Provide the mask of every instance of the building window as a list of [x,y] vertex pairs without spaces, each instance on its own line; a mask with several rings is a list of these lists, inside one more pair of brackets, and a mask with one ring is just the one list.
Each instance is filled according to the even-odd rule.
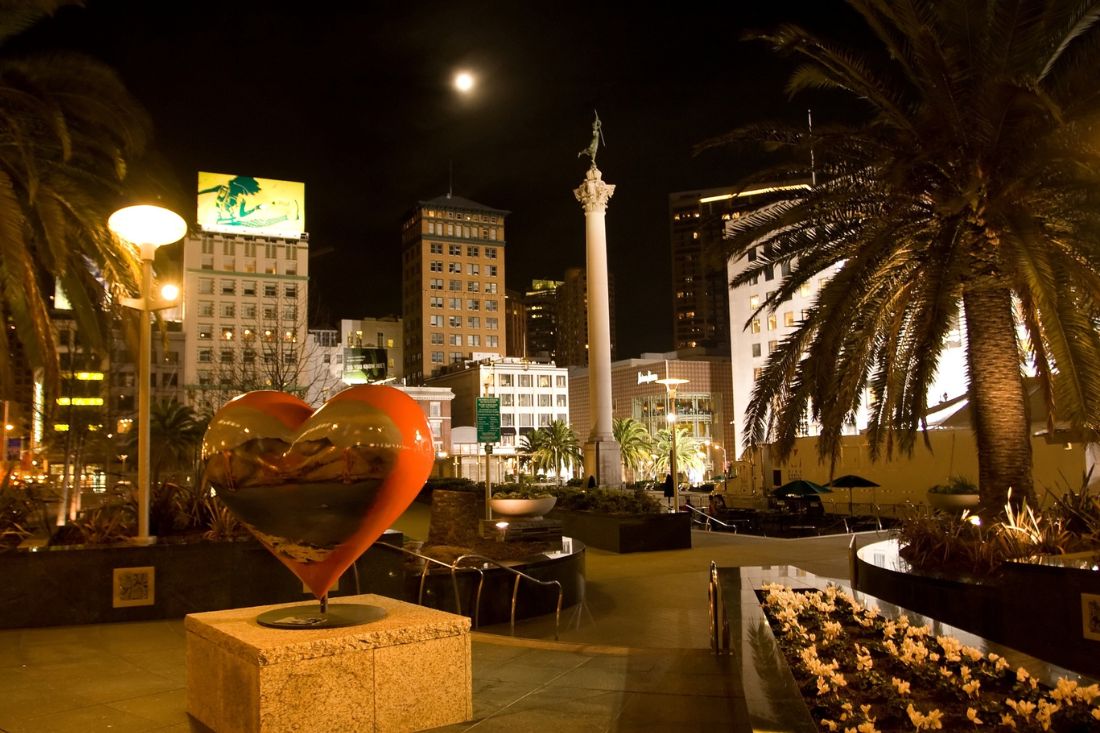
[[759,334],[761,331],[761,320],[758,318],[753,318],[751,324],[751,333],[755,334]]
[[527,393],[523,393],[518,395],[518,406],[523,407],[532,407],[534,400],[534,395]]
[[551,376],[547,374],[538,375],[537,384],[539,388],[547,388],[551,387]]
[[462,287],[462,280],[453,280],[453,279],[449,281],[449,291],[461,291]]
[[448,308],[452,310],[462,310],[462,298],[448,298]]
[[778,348],[778,340],[770,340],[768,343],[768,353],[770,354],[775,352]]
[[265,283],[263,293],[265,297],[277,297],[277,285],[273,283]]
[[220,362],[223,364],[231,364],[233,361],[233,350],[221,350],[219,354],[220,358]]
[[774,279],[774,266],[769,265],[764,268],[764,277],[765,281],[770,281]]
[[538,406],[543,407],[548,407],[552,406],[552,395],[547,393],[540,393],[538,396]]
[[444,341],[442,332],[431,332],[430,337],[430,342],[433,344],[443,344]]
[[497,265],[487,265],[489,277],[497,277]]
[[443,272],[443,261],[431,261],[430,264],[430,268],[429,268],[431,272]]
[[480,310],[480,301],[476,299],[468,299],[466,302],[467,309],[472,311],[476,311]]
[[257,291],[256,288],[256,281],[242,281],[242,295],[247,296],[255,296]]
[[461,274],[462,270],[462,266],[460,262],[449,262],[448,265],[448,272],[454,274]]
[[501,374],[499,377],[499,385],[502,386],[513,387],[513,375],[509,374]]
[[467,275],[474,276],[480,276],[480,265],[475,263],[467,263]]
[[567,395],[563,394],[558,394],[555,396],[556,400],[556,407],[567,407]]
[[199,288],[199,294],[214,294],[214,280],[211,278],[199,278],[198,284]]
[[247,303],[242,306],[242,313],[245,318],[252,319],[256,318],[257,311],[257,307],[255,303]]
[[[514,427],[514,413],[501,413],[501,427]],[[513,436],[502,436],[502,438],[507,437],[515,437]]]
[[213,361],[212,354],[213,353],[211,349],[201,349],[198,353],[198,359],[200,363],[210,363]]
[[244,349],[242,352],[242,362],[246,364],[255,364],[256,351],[252,349]]
[[203,340],[209,340],[213,338],[213,329],[211,324],[200,324],[198,327],[198,339]]
[[777,318],[775,313],[772,313],[767,316],[767,328],[770,332],[776,330],[777,326]]
[[449,334],[447,344],[454,346],[462,346],[462,335],[457,333]]
[[442,290],[444,287],[443,280],[439,278],[431,278],[429,282],[429,288],[436,290]]
[[199,301],[199,317],[214,317],[214,303],[211,301]]
[[495,317],[486,317],[486,328],[489,330],[498,330],[498,319]]
[[760,304],[760,295],[751,295],[749,299],[749,309],[755,310],[759,308]]
[[751,343],[751,352],[753,357],[761,357],[761,345],[758,341],[757,343]]
[[480,346],[480,335],[476,334],[467,335],[467,346],[475,347],[476,346]]
[[235,318],[235,303],[222,303],[221,308],[221,317],[226,318]]
[[499,337],[495,335],[487,335],[486,338],[486,347],[497,348],[499,347]]
[[788,311],[784,313],[784,325],[787,327],[791,327],[795,326],[795,316],[793,311]]
[[467,317],[467,327],[471,329],[480,329],[480,318],[475,316]]
[[297,284],[287,284],[284,289],[285,297],[289,299],[296,299],[297,295]]
[[223,241],[223,256],[234,256],[234,242],[230,241]]
[[443,308],[443,303],[444,299],[440,296],[430,296],[430,307],[435,308]]
[[[461,256],[462,252],[462,245],[452,244],[448,246],[448,254],[452,256]],[[450,227],[454,225],[448,225]]]
[[467,292],[475,293],[480,292],[480,282],[473,280],[467,282]]
[[212,255],[214,250],[214,246],[213,241],[207,239],[203,239],[201,246],[201,250],[202,254],[207,254]]
[[493,294],[497,293],[497,283],[493,282],[490,282],[485,284],[485,292],[488,293]]
[[448,316],[448,325],[453,328],[460,328],[462,325],[462,320],[461,316],[455,316],[451,315],[453,316]]
[[561,388],[565,388],[567,385],[567,380],[566,376],[562,375],[556,375],[555,379],[556,387]]
[[[497,247],[485,247],[485,256],[489,259],[497,259]],[[495,237],[496,228],[492,228],[492,238],[496,239]]]
[[443,247],[442,243],[430,243],[430,254],[443,254]]
[[529,374],[522,374],[518,376],[518,386],[521,388],[531,388],[533,385],[533,376]]
[[494,299],[490,299],[485,301],[485,310],[490,311],[498,311],[499,307],[498,301]]
[[435,327],[439,328],[443,327],[443,320],[444,320],[442,315],[430,315],[429,318],[429,324],[431,327]]
[[265,305],[263,308],[263,315],[264,319],[268,321],[272,321],[276,320],[276,316],[277,312],[276,306],[272,305]]
[[221,295],[235,295],[236,289],[236,282],[233,280],[221,280]]
[[480,257],[479,247],[475,246],[467,246],[467,257]]

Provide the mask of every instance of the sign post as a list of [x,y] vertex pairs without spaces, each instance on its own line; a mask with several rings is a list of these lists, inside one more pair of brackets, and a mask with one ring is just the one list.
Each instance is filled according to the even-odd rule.
[[499,442],[501,437],[500,428],[500,399],[496,397],[478,397],[476,407],[476,417],[477,439],[479,443],[485,443],[486,467],[485,496],[485,503],[486,519],[492,519],[491,506],[491,487],[490,464],[493,444]]

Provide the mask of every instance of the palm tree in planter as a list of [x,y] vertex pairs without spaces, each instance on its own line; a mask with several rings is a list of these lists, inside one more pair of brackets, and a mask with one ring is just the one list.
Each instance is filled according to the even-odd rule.
[[570,426],[562,421],[556,420],[546,426],[522,437],[520,450],[531,455],[536,468],[546,469],[553,468],[560,484],[564,483],[563,470],[567,467],[571,468],[583,464],[583,456],[578,438]]
[[1011,487],[1013,503],[1033,496],[1029,414],[1022,367],[1034,370],[1052,416],[1079,429],[1094,429],[1100,419],[1100,341],[1094,319],[1100,308],[1100,84],[1094,71],[1100,59],[1099,9],[1090,3],[992,3],[963,0],[936,2],[851,0],[879,43],[869,51],[830,44],[801,28],[786,26],[762,38],[804,62],[787,85],[791,94],[807,89],[839,91],[867,113],[862,121],[815,128],[772,126],[746,127],[707,144],[748,143],[787,153],[786,162],[754,176],[755,181],[812,177],[806,165],[813,161],[816,181],[801,195],[775,202],[730,223],[721,255],[747,262],[732,283],[740,286],[781,265],[789,273],[756,312],[775,309],[821,273],[831,273],[807,316],[770,356],[746,410],[747,444],[771,440],[780,456],[788,456],[807,415],[820,426],[819,454],[836,462],[842,427],[869,394],[869,438],[874,459],[895,450],[910,454],[926,425],[927,397],[946,338],[961,315],[965,330],[972,422],[977,442],[983,512],[993,514],[1003,507]]
[[645,464],[653,450],[653,439],[644,424],[633,418],[615,418],[613,422],[613,436],[620,446],[621,458],[624,466],[630,473],[631,481],[635,480],[636,473]]

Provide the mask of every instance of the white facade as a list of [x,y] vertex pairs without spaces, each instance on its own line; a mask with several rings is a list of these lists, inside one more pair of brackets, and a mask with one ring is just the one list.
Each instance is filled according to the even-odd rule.
[[231,386],[234,374],[245,368],[262,373],[277,369],[284,373],[301,361],[307,345],[308,261],[308,233],[297,239],[215,233],[201,230],[186,236],[183,245],[183,328],[185,345],[182,385],[190,403],[196,407],[210,409],[210,397],[221,386]]
[[[404,376],[403,353],[403,320],[396,316],[379,318],[346,319],[340,320],[340,331],[344,352],[342,360],[348,373],[343,378],[349,384],[364,383],[386,379],[401,382]],[[361,374],[352,372],[363,372],[363,364],[356,361],[365,357],[372,359],[384,359],[384,374],[378,374],[378,369],[365,369],[374,374]],[[376,352],[370,350],[384,350],[384,355]],[[370,379],[371,375],[378,379]]]
[[[778,289],[782,280],[789,273],[788,266],[776,266],[771,273],[766,272],[750,283],[729,289],[734,435],[734,445],[738,454],[743,450],[745,434],[745,416],[756,380],[765,366],[768,356],[797,326],[814,304],[821,288],[833,273],[827,271],[817,274],[801,290],[771,313],[766,311],[753,315],[769,294]],[[961,313],[957,323],[950,333],[928,396],[929,406],[965,395],[967,391],[967,376]],[[732,281],[755,260],[755,248],[743,257],[727,264],[728,281]],[[843,434],[857,434],[866,428],[868,423],[866,396],[853,424],[844,426]],[[810,424],[806,435],[819,435],[818,425]]]

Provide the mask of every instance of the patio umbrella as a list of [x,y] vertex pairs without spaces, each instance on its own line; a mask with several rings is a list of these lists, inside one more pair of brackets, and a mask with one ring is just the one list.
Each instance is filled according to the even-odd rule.
[[810,481],[800,479],[791,481],[772,491],[772,495],[778,498],[787,497],[802,497],[827,493],[831,493],[831,489]]
[[828,483],[829,486],[837,488],[847,488],[849,491],[849,514],[853,514],[853,505],[852,492],[853,488],[872,488],[879,487],[879,484],[857,475],[849,474],[834,479]]

